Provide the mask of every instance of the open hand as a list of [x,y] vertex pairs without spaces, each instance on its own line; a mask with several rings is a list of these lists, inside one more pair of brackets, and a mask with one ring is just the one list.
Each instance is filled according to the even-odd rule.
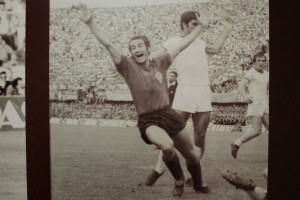
[[210,14],[204,12],[200,14],[200,17],[196,12],[196,17],[199,23],[203,25],[204,26],[206,26],[208,23],[210,18]]
[[81,20],[85,23],[87,23],[91,22],[93,14],[92,16],[91,12],[88,9],[86,5],[81,3],[77,4],[79,5],[74,5],[73,4],[72,9],[75,9],[76,13]]

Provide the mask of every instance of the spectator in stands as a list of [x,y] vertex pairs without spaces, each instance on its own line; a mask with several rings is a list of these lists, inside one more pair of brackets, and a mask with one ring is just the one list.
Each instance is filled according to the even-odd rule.
[[173,192],[174,197],[183,195],[184,181],[184,175],[180,163],[178,155],[176,154],[175,147],[182,154],[186,161],[188,169],[192,176],[193,180],[194,190],[199,192],[203,190],[200,164],[200,161],[194,151],[192,142],[188,134],[184,128],[186,124],[169,105],[169,101],[167,89],[166,72],[169,67],[178,54],[194,41],[197,36],[208,23],[208,17],[196,15],[196,20],[197,24],[192,32],[185,37],[182,41],[171,50],[149,60],[150,48],[150,43],[147,37],[143,36],[135,36],[129,42],[129,49],[131,57],[125,56],[106,34],[99,29],[93,21],[92,15],[85,5],[80,4],[72,8],[76,9],[81,19],[87,26],[100,43],[108,50],[113,61],[118,71],[126,81],[129,87],[135,103],[139,117],[138,125],[143,139],[147,144],[153,144],[162,150],[164,162],[172,174],[175,180],[175,185]]
[[26,3],[22,0],[14,0],[12,4],[11,10],[10,15],[11,13],[11,24],[12,22],[11,28],[12,26],[11,30],[15,36],[15,42],[18,51],[23,49],[24,47],[25,49],[25,32],[26,18],[25,13],[26,7]]
[[7,75],[6,71],[2,71],[1,73],[0,71],[0,96],[6,96],[7,88],[10,84],[10,81],[7,81]]
[[2,36],[0,36],[0,67],[2,66],[10,60],[11,60],[12,55],[13,56],[15,56],[15,53],[11,47],[5,43],[5,42],[2,38]]
[[177,81],[177,72],[175,71],[171,71],[170,73],[169,71],[169,76],[168,89],[169,95],[170,105],[172,105],[176,90],[178,84]]
[[6,96],[17,95],[25,95],[25,85],[23,79],[20,77],[16,77],[18,78],[15,78],[7,88],[6,95]]
[[5,37],[7,37],[9,29],[9,21],[7,16],[6,5],[5,0],[0,0],[0,20],[1,18],[0,23],[0,36]]
[[239,89],[240,94],[244,97],[248,104],[247,112],[247,116],[251,119],[251,124],[254,129],[244,134],[233,142],[231,145],[231,153],[234,158],[237,158],[237,153],[242,144],[258,136],[262,133],[262,125],[264,125],[268,131],[269,129],[269,110],[268,95],[269,73],[265,71],[266,65],[266,57],[263,52],[259,52],[254,55],[253,60],[253,68],[247,71],[242,81],[240,82]]

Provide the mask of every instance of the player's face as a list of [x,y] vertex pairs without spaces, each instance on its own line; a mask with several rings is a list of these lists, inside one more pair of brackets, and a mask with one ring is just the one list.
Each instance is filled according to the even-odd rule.
[[4,74],[4,73],[0,75],[0,81],[5,82],[7,77],[6,74]]
[[134,59],[139,63],[144,63],[148,60],[149,56],[148,48],[146,46],[143,40],[141,39],[135,39],[137,40],[132,40],[129,45],[130,45],[130,51]]
[[171,83],[175,82],[176,78],[175,74],[173,73],[169,73],[169,83]]
[[266,59],[263,57],[257,57],[256,60],[254,67],[255,69],[259,71],[263,71],[265,69],[266,63]]
[[198,24],[198,21],[194,19],[192,20],[187,24],[186,29],[188,32],[189,33],[191,33]]

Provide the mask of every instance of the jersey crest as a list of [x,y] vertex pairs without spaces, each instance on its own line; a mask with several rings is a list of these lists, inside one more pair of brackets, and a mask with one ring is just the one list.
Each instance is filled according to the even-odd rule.
[[161,83],[162,83],[162,74],[159,72],[157,72],[155,76],[156,79]]

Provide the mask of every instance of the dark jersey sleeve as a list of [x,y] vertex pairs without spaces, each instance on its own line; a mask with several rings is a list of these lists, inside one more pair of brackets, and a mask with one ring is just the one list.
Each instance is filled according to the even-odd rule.
[[125,74],[127,73],[125,73],[128,67],[128,57],[126,57],[126,56],[122,54],[121,58],[121,62],[120,63],[115,65],[118,72],[124,77],[125,77]]

